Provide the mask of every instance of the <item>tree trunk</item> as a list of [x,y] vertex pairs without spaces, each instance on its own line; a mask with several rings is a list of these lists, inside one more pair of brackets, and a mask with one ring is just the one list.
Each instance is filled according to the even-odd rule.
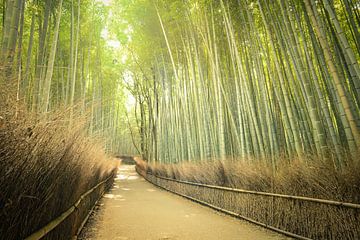
[[60,0],[58,10],[58,14],[56,20],[56,24],[51,48],[50,53],[44,84],[44,89],[42,97],[43,101],[42,102],[42,112],[46,113],[49,109],[50,104],[51,84],[52,80],[53,70],[55,59],[57,47],[59,31],[62,12],[62,4],[63,0]]

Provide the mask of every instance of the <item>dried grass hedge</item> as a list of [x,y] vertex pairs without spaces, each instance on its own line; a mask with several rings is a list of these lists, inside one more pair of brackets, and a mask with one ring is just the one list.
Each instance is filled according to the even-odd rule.
[[219,190],[184,184],[154,177],[153,175],[191,182],[257,191],[316,198],[360,204],[360,163],[354,163],[344,166],[342,170],[335,169],[331,163],[317,159],[305,162],[300,160],[284,161],[273,173],[273,168],[268,164],[252,161],[214,161],[198,163],[185,163],[172,165],[154,164],[149,164],[137,159],[138,164],[137,168],[143,173],[148,173],[147,178],[156,184],[181,194],[186,195],[247,217],[259,222],[290,232],[313,239],[360,239],[360,209],[355,209],[332,206],[309,202]]
[[[102,147],[95,141],[86,136],[83,126],[80,121],[70,129],[63,113],[57,113],[51,114],[42,119],[34,116],[19,106],[13,106],[2,94],[0,101],[0,239],[23,239],[44,226],[72,206],[79,198],[83,194],[101,181],[115,174],[116,163],[107,157]],[[111,184],[111,180],[106,186],[102,186],[85,199],[79,209],[45,237],[44,239],[70,239],[75,233],[89,210],[100,196]]]

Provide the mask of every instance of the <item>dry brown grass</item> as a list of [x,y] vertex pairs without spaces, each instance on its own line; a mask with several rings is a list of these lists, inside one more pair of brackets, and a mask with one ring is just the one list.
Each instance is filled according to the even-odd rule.
[[142,168],[155,175],[199,183],[237,188],[249,190],[268,192],[328,199],[347,202],[360,203],[360,162],[354,162],[337,170],[332,163],[320,159],[305,162],[298,159],[291,161],[284,161],[273,171],[271,165],[263,162],[255,161],[214,161],[194,163],[189,162],[176,164],[147,164],[143,161],[137,160],[138,165]]
[[[22,239],[39,229],[58,216],[76,202],[81,195],[101,181],[113,174],[116,167],[115,162],[108,159],[101,145],[86,136],[83,126],[79,120],[70,130],[63,112],[54,113],[42,118],[36,117],[20,106],[14,106],[7,95],[0,93],[0,239]],[[45,239],[69,239],[76,231],[84,217],[104,189],[110,187],[109,185],[96,191],[86,199],[80,208],[58,227],[49,234]]]
[[[360,203],[360,164],[355,161],[341,169],[336,169],[331,161],[316,159],[309,159],[305,162],[298,159],[290,160],[283,159],[274,172],[270,164],[253,160],[243,161],[213,161],[197,163],[188,163],[163,165],[159,164],[148,164],[138,159],[138,169],[156,175],[181,180],[212,185],[224,186],[242,189],[324,199],[355,203]],[[323,205],[310,202],[296,201],[249,194],[242,194],[182,184],[166,180],[155,178],[151,175],[147,175],[150,179],[159,185],[177,192],[209,203],[281,229],[314,239],[360,239],[360,210]]]

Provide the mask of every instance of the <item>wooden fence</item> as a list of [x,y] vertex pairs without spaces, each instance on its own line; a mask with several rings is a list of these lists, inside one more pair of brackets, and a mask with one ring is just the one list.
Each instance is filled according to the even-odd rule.
[[179,180],[153,175],[137,169],[138,173],[140,174],[148,181],[159,187],[217,210],[248,221],[294,238],[301,239],[360,239],[360,204],[350,203],[305,197],[254,191],[217,186]]
[[[114,178],[113,174],[112,173],[109,177],[102,181],[86,192],[82,195],[80,197],[73,205],[59,216],[37,231],[32,234],[26,238],[24,239],[27,240],[39,240],[44,237],[62,223],[72,214],[79,210],[79,208],[83,201],[89,197],[93,192],[101,188],[102,188],[99,195],[99,200],[101,198],[105,191],[104,185]],[[85,217],[82,221],[77,232],[79,235],[79,233],[81,229],[84,225],[97,201],[96,201],[89,211],[88,212]]]

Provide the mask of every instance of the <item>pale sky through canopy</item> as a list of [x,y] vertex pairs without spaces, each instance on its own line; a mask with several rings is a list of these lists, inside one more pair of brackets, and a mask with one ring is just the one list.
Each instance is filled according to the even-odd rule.
[[111,4],[111,0],[96,0],[99,2],[103,2],[105,6],[109,6]]

